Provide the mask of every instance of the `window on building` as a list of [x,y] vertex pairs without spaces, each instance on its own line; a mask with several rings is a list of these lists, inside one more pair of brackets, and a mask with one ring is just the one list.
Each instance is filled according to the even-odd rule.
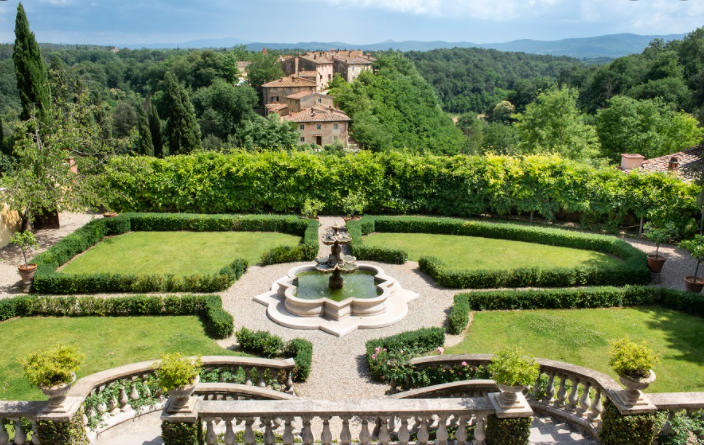
[[300,124],[299,127],[300,130],[305,130],[305,126],[304,124]]
[[321,130],[322,126],[321,124],[316,124],[316,128],[317,130]]
[[301,143],[305,142],[305,137],[300,137],[300,141]]
[[334,126],[334,130],[338,130],[339,128],[339,124],[335,123]]
[[332,80],[332,74],[328,74],[328,80]]
[[318,98],[317,101],[320,105],[322,103],[322,99],[320,98]]

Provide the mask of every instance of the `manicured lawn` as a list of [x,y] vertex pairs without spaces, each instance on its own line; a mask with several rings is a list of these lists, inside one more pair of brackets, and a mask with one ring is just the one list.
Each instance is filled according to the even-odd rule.
[[164,353],[180,352],[189,355],[242,355],[219,347],[215,341],[206,336],[198,317],[187,316],[183,317],[141,317],[29,318],[15,319],[0,323],[0,341],[2,345],[2,358],[0,362],[0,400],[46,400],[39,390],[29,385],[23,375],[17,359],[56,343],[61,343],[78,347],[86,356],[86,362],[77,374],[79,378],[100,371],[127,364],[157,359]]
[[85,274],[106,272],[130,274],[173,274],[179,276],[215,273],[238,258],[248,259],[250,266],[260,262],[262,254],[279,245],[296,246],[301,241],[300,237],[274,232],[131,232],[117,237],[107,239],[66,265],[60,272],[75,274]]
[[704,392],[704,319],[660,308],[631,308],[627,309],[548,310],[511,312],[474,312],[474,321],[462,343],[447,349],[446,354],[493,353],[506,345],[517,345],[533,356],[557,360],[579,365],[616,376],[609,366],[607,353],[610,340],[619,339],[627,335],[633,340],[639,342],[644,340],[660,356],[661,362],[654,367],[657,379],[647,392]]
[[620,262],[617,258],[598,252],[507,240],[463,236],[405,233],[374,233],[364,238],[365,245],[376,247],[385,247],[407,251],[410,260],[417,261],[424,256],[436,256],[455,269],[476,270],[493,270],[538,267],[543,268],[589,266],[605,266],[614,265]]

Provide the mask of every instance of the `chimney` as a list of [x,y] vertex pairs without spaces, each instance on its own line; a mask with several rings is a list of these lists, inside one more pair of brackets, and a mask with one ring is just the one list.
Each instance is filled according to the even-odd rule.
[[645,157],[639,154],[626,154],[622,154],[621,168],[626,171],[628,171],[639,168],[642,166]]
[[294,60],[294,71],[296,75],[299,73],[299,56],[296,56]]
[[679,168],[679,160],[677,156],[674,156],[670,158],[668,165],[668,171],[676,172]]

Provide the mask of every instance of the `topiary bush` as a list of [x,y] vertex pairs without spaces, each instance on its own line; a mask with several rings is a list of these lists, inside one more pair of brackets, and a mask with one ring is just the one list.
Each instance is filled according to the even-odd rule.
[[524,356],[524,351],[516,347],[507,347],[498,351],[493,357],[491,362],[488,367],[489,372],[495,382],[508,386],[529,386],[535,384],[540,372],[540,366],[533,358]]
[[486,443],[492,445],[527,445],[529,441],[532,417],[520,418],[500,419],[495,415],[489,415],[487,421],[486,436]]
[[179,388],[185,387],[193,384],[200,373],[202,368],[202,362],[200,357],[193,359],[189,357],[185,357],[178,353],[166,354],[162,355],[160,362],[154,365],[154,373],[157,383],[164,393]]
[[282,338],[267,331],[252,331],[244,327],[236,332],[237,339],[240,346],[244,351],[271,358],[293,358],[296,365],[294,372],[294,379],[298,381],[306,381],[310,374],[312,365],[313,345],[310,341],[303,339],[294,339],[288,342],[284,342]]
[[197,445],[200,443],[198,422],[194,423],[180,423],[162,422],[161,429],[161,435],[164,445]]
[[75,374],[78,370],[85,360],[85,355],[80,352],[77,348],[60,344],[56,344],[44,350],[33,353],[19,360],[25,375],[30,384],[42,388],[49,388],[72,383],[76,377]]
[[656,419],[655,414],[622,415],[610,400],[605,399],[604,404],[604,411],[602,415],[602,428],[599,434],[599,439],[603,445],[621,445],[625,444],[634,445],[652,445],[655,433]]
[[649,377],[651,369],[658,362],[658,358],[645,342],[640,344],[630,341],[628,337],[611,342],[609,353],[610,360],[609,363],[617,374],[625,376],[632,379],[640,379]]
[[294,371],[294,378],[299,381],[306,381],[310,374],[312,366],[313,348],[312,342],[301,338],[291,340],[285,345],[283,355],[286,357],[293,357],[296,364],[296,367]]

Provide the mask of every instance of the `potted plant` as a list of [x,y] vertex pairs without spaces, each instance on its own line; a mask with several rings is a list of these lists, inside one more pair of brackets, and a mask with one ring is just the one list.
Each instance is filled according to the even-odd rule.
[[510,408],[517,402],[518,393],[522,392],[526,386],[532,385],[538,378],[540,370],[539,364],[532,358],[525,356],[522,349],[515,347],[507,347],[497,352],[493,357],[491,362],[488,366],[488,371],[499,388],[501,392],[499,399],[500,408]]
[[85,357],[77,348],[58,344],[45,350],[34,353],[20,359],[20,363],[23,368],[25,376],[30,383],[40,388],[43,393],[49,398],[49,403],[44,410],[45,413],[65,412],[64,402],[68,393],[76,379],[76,373],[85,360]]
[[357,215],[362,215],[367,205],[367,201],[365,196],[361,193],[358,194],[354,193],[350,193],[347,197],[343,198],[342,203],[343,210],[345,213],[345,221],[349,221],[353,219]]
[[655,254],[648,254],[647,259],[648,267],[652,273],[661,273],[663,267],[666,260],[666,257],[659,255],[659,250],[660,244],[676,236],[677,231],[675,226],[672,222],[668,222],[664,227],[658,227],[650,223],[644,224],[644,234],[646,238],[656,244],[656,249]]
[[117,212],[111,211],[112,210],[107,210],[103,213],[103,217],[106,218],[112,218],[117,216]]
[[628,337],[612,342],[609,352],[610,364],[618,375],[621,382],[627,388],[623,393],[622,401],[629,405],[633,405],[637,403],[641,396],[641,391],[645,389],[656,380],[656,376],[652,369],[658,359],[651,349],[644,342],[640,344],[630,341]]
[[303,217],[307,219],[317,219],[319,212],[323,210],[325,206],[324,202],[314,199],[306,199],[302,208],[301,212]]
[[700,293],[704,287],[704,279],[698,277],[698,270],[701,263],[704,259],[704,236],[700,235],[696,235],[693,240],[686,240],[681,242],[680,246],[687,250],[697,262],[694,276],[689,276],[685,277],[685,281],[686,291]]
[[28,292],[34,278],[36,272],[37,266],[35,263],[29,264],[27,259],[27,255],[30,250],[39,246],[34,233],[26,229],[24,232],[17,232],[10,238],[10,243],[19,247],[22,253],[24,261],[24,265],[17,266],[22,280],[26,292]]
[[184,357],[179,353],[162,355],[161,362],[154,365],[156,379],[159,386],[165,394],[167,392],[170,398],[168,411],[171,412],[191,411],[189,404],[196,385],[199,381],[199,377],[202,366],[202,362],[200,357],[194,359],[189,357]]

